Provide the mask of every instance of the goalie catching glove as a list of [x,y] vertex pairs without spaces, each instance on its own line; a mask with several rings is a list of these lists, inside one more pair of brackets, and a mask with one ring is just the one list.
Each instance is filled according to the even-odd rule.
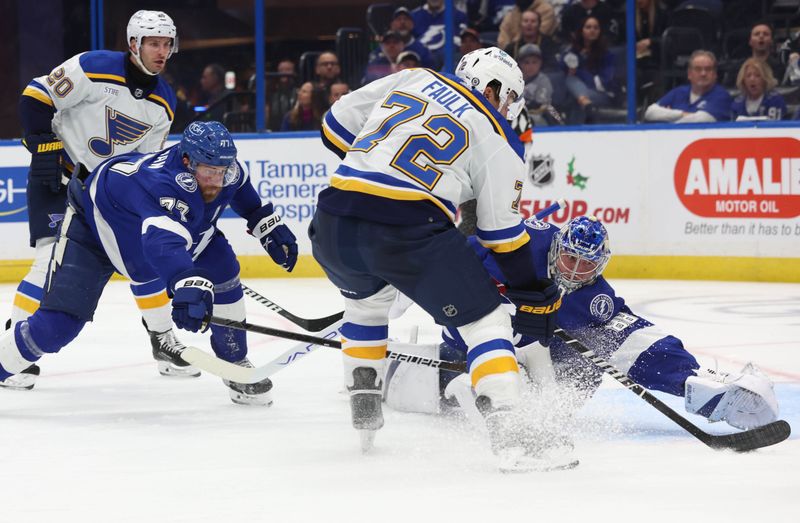
[[507,289],[505,295],[516,307],[516,312],[512,320],[512,326],[517,333],[533,337],[546,347],[553,335],[556,325],[557,312],[561,305],[562,296],[559,288],[551,279],[542,279],[537,282],[539,289]]
[[253,213],[248,220],[249,233],[258,238],[263,247],[275,263],[281,266],[289,272],[293,271],[298,255],[298,249],[295,236],[287,226],[281,223],[281,216],[274,212],[272,203],[268,203]]
[[173,279],[174,283],[170,285],[172,301],[172,317],[175,324],[180,328],[194,332],[208,330],[208,325],[204,318],[212,314],[214,295],[213,283],[206,277],[205,271],[198,269],[190,269],[179,274]]
[[62,175],[64,168],[62,155],[63,151],[63,143],[52,133],[42,133],[27,136],[23,143],[31,154],[30,173],[31,182],[47,186],[54,193],[59,192],[62,184]]

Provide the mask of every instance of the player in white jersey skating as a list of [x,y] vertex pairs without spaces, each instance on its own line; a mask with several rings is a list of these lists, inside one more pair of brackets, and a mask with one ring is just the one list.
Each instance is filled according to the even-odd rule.
[[345,378],[350,392],[354,428],[359,429],[364,449],[371,447],[375,431],[382,427],[381,384],[387,347],[388,311],[398,290],[409,296],[441,324],[456,329],[467,343],[471,382],[478,394],[476,402],[490,431],[493,450],[501,457],[501,468],[525,468],[531,429],[519,415],[520,379],[514,353],[511,318],[500,308],[501,296],[485,276],[481,263],[452,223],[459,203],[477,197],[477,237],[492,253],[509,282],[509,294],[520,309],[514,320],[516,329],[545,342],[551,337],[560,295],[556,285],[528,270],[534,264],[530,242],[517,209],[525,176],[522,145],[506,120],[515,117],[522,105],[522,74],[513,59],[496,47],[465,54],[452,77],[425,69],[410,69],[388,76],[343,97],[331,109],[324,120],[323,141],[344,160],[331,178],[331,187],[321,193],[309,233],[315,257],[345,298],[345,317],[341,328]]
[[[22,93],[19,109],[25,135],[24,144],[32,154],[27,187],[27,197],[31,246],[35,248],[35,260],[29,272],[18,286],[12,309],[11,323],[15,324],[31,315],[39,307],[50,254],[57,230],[66,208],[66,185],[75,164],[80,163],[91,170],[107,158],[130,152],[153,152],[162,149],[174,116],[175,94],[159,74],[178,47],[176,27],[169,15],[156,11],[137,11],[127,25],[129,52],[91,51],[76,55],[57,67],[48,75],[34,78]],[[131,281],[131,288],[142,315],[161,374],[173,376],[197,376],[200,372],[191,367],[175,365],[168,356],[183,347],[173,334],[169,303],[163,282],[157,279],[153,281]],[[0,381],[0,387],[31,389],[39,372],[37,365],[8,380]]]

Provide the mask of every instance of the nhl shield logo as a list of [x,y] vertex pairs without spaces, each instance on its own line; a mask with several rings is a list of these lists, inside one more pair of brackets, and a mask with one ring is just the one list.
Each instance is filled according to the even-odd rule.
[[142,97],[144,93],[142,89],[140,88],[136,88],[134,91],[134,97],[138,99]]
[[454,305],[450,304],[449,304],[442,308],[442,309],[444,313],[447,317],[453,317],[458,313],[457,309]]
[[554,159],[549,155],[533,155],[528,161],[528,168],[530,177],[533,184],[540,187],[553,182],[554,176],[554,171],[553,167],[554,163]]

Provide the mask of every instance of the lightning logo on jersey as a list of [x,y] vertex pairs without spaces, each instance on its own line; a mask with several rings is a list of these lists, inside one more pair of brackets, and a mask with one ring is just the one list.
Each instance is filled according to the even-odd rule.
[[109,157],[113,155],[114,145],[125,145],[133,143],[141,139],[152,127],[152,126],[106,106],[106,134],[105,138],[95,137],[91,138],[88,143],[90,150],[96,155],[100,157]]

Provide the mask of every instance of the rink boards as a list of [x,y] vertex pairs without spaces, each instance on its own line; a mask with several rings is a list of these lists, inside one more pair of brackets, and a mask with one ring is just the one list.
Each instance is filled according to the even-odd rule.
[[[777,281],[800,282],[800,126],[781,124],[761,127],[717,126],[594,127],[579,131],[555,129],[537,130],[527,152],[527,179],[519,205],[525,218],[561,197],[568,201],[568,207],[547,219],[558,226],[577,214],[595,214],[608,226],[614,256],[607,272],[611,277]],[[311,257],[306,231],[318,198],[338,164],[338,158],[323,146],[317,133],[275,133],[236,135],[239,156],[262,200],[272,201],[298,237],[302,257],[294,273],[301,277],[323,275]],[[14,281],[25,273],[34,252],[28,247],[25,187],[29,155],[17,141],[1,141],[0,150],[0,281]],[[229,209],[219,224],[241,259],[243,277],[285,276],[265,256],[258,242],[246,233],[245,223]]]

